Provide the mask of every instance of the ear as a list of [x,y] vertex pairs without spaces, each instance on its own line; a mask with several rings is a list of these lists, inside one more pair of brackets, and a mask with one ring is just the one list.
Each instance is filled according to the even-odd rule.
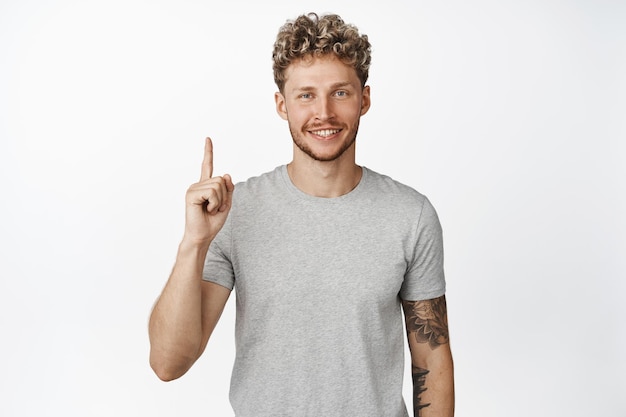
[[286,102],[284,97],[280,92],[276,92],[275,95],[276,110],[278,114],[282,119],[287,120],[288,120],[287,113]]
[[361,110],[360,114],[361,116],[367,113],[369,109],[371,104],[370,95],[370,87],[368,86],[363,87],[361,105]]

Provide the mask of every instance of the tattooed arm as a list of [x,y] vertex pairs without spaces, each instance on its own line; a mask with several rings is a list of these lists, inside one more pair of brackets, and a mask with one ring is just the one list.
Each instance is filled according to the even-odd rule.
[[447,311],[445,295],[435,299],[419,301],[403,301],[403,306],[405,317],[408,339],[412,362],[414,417],[421,417],[435,416],[440,417],[452,417],[454,413],[454,387],[453,364],[449,341],[447,317]]

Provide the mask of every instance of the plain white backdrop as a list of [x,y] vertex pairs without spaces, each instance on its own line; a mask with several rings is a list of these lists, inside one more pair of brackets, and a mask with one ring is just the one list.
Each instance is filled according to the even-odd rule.
[[[148,314],[172,267],[184,220],[184,191],[198,178],[204,136],[214,137],[216,174],[230,173],[237,182],[291,160],[291,141],[286,124],[274,112],[271,49],[276,32],[285,20],[309,11],[338,13],[368,34],[374,47],[371,72],[372,108],[362,120],[357,149],[358,162],[410,185],[427,195],[436,207],[444,228],[450,328],[456,368],[457,417],[576,416],[625,417],[626,287],[626,3],[606,0],[348,1],[87,1],[1,0],[0,9],[0,416],[233,416],[227,398],[234,349],[234,296],[230,301],[204,355],[185,377],[170,383],[160,382],[148,367]],[[407,367],[406,399],[410,391]]]

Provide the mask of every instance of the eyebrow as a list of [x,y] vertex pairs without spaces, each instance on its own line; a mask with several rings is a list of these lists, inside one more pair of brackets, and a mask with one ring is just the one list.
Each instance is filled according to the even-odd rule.
[[[331,85],[330,88],[333,90],[346,87],[348,86],[352,86],[351,82],[346,81],[342,81],[344,82],[338,82]],[[317,88],[313,86],[303,86],[301,87],[297,87],[293,89],[292,88],[292,92],[298,92],[305,91],[303,92],[315,91]]]

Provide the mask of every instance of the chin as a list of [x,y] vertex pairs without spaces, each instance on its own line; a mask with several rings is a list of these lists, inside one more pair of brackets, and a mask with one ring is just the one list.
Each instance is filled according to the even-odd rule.
[[330,151],[325,151],[317,152],[317,151],[300,147],[300,149],[310,157],[315,160],[321,162],[330,162],[338,160],[350,149],[350,146],[341,148]]

